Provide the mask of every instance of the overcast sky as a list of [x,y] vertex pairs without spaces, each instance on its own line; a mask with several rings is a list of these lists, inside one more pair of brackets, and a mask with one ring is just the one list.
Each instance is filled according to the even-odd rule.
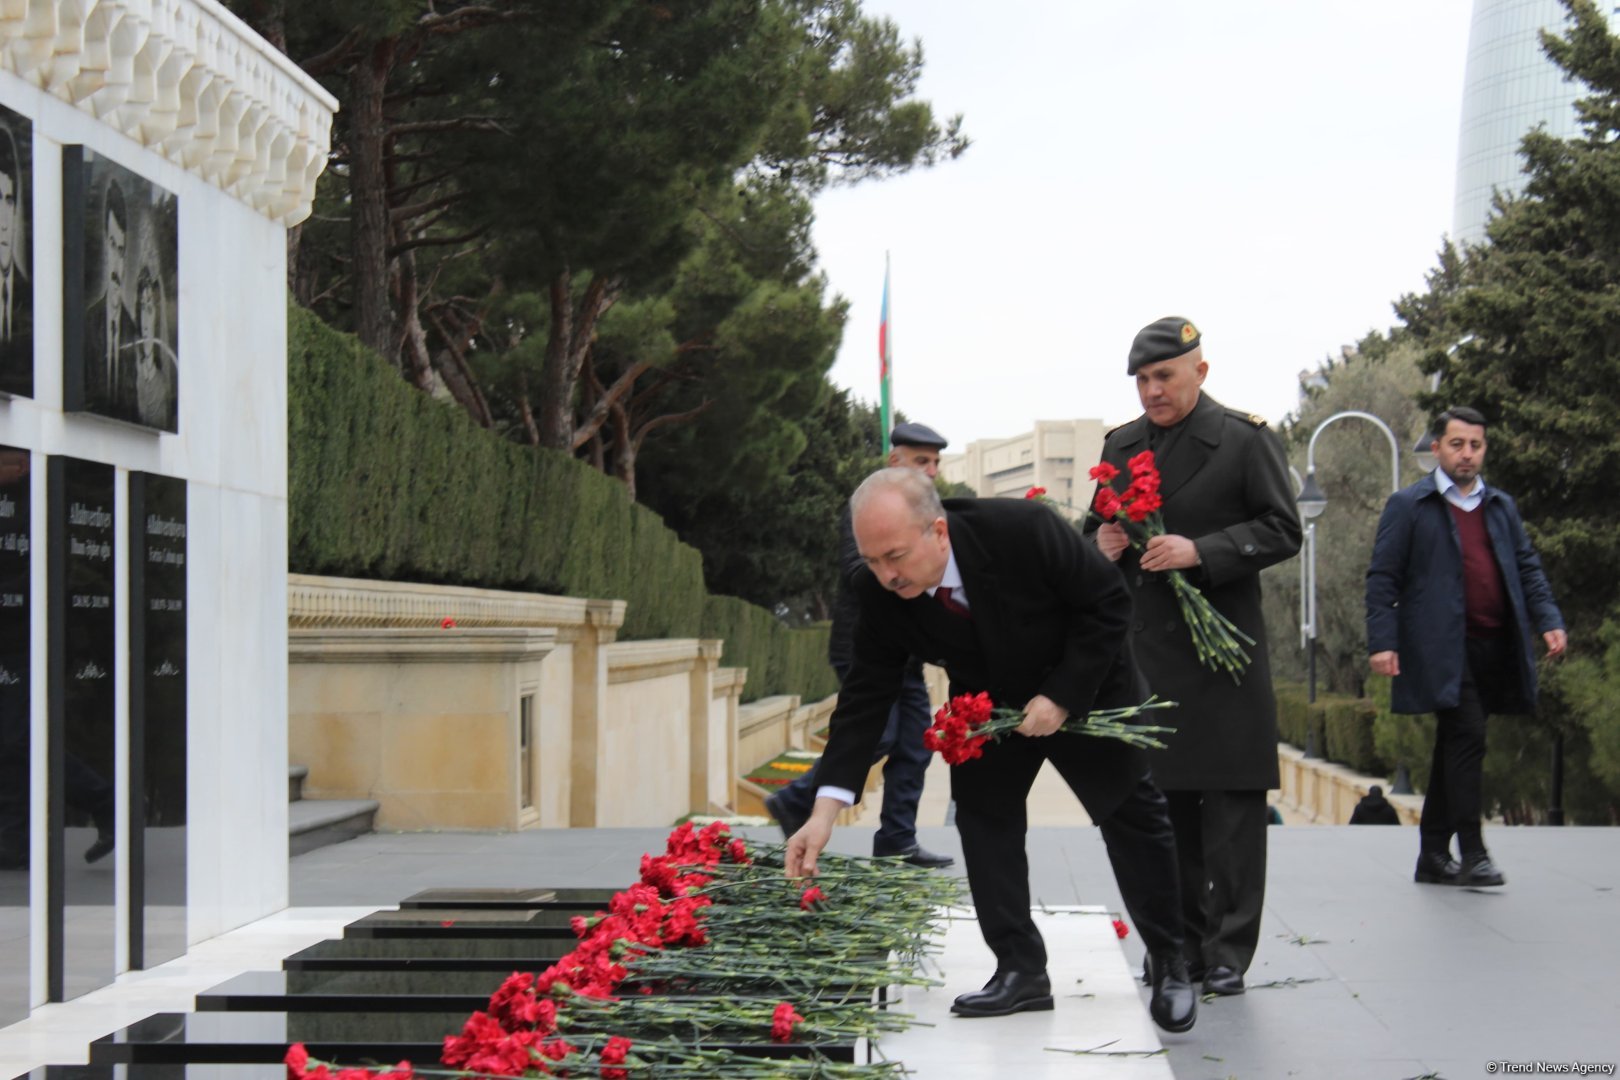
[[1200,326],[1211,371],[1205,389],[1229,405],[1278,420],[1297,404],[1298,374],[1371,330],[1392,325],[1391,300],[1419,287],[1450,224],[1470,0],[1378,0],[1325,4],[1262,0],[1005,0],[995,5],[957,0],[865,0],[866,10],[893,18],[906,38],[922,38],[926,62],[920,93],[942,116],[961,111],[974,144],[961,159],[904,177],[827,192],[817,203],[816,242],[834,290],[851,301],[850,319],[832,379],[870,401],[877,398],[877,333],[886,251],[891,252],[895,403],[911,417],[937,427],[958,449],[970,440],[1020,434],[1037,419],[1098,418],[1117,424],[1141,412],[1124,363],[1134,332],[1160,315],[1183,314]]

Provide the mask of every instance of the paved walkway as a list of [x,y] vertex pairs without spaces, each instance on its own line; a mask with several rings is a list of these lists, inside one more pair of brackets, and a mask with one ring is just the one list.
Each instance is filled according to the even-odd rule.
[[[1192,1033],[1161,1037],[1177,1080],[1265,1080],[1293,1077],[1333,1080],[1484,1077],[1492,1061],[1609,1064],[1620,1061],[1620,999],[1614,977],[1620,958],[1620,829],[1489,828],[1486,839],[1510,880],[1501,890],[1463,890],[1412,884],[1416,829],[1400,827],[1284,826],[1270,829],[1271,861],[1262,940],[1246,996],[1207,1002]],[[385,907],[419,889],[441,886],[619,885],[632,880],[640,853],[662,846],[665,829],[531,831],[517,834],[378,834],[291,859],[292,911],[279,918],[298,934],[320,922],[314,909]],[[1033,827],[1028,842],[1034,898],[1045,905],[1121,905],[1095,828]],[[994,1060],[997,1045],[1026,1047],[1021,1018],[943,1021],[934,1031],[964,1057]],[[1089,1008],[1082,992],[1050,1018],[1063,1028],[1040,1035],[1072,1050],[1105,1041],[1107,1011]],[[35,1020],[0,1031],[0,1065],[16,1065],[58,1019],[73,1004],[37,1011]],[[966,939],[946,972],[948,994],[980,983],[988,953]],[[1118,945],[1109,980],[1140,967],[1140,946],[1134,934]],[[1108,1059],[1062,1057],[1066,1076],[1134,1075],[1123,1070],[1100,1071]],[[934,826],[921,830],[924,845],[960,856],[955,830]],[[854,854],[868,850],[870,831],[852,826],[835,834],[834,847]],[[1072,941],[1061,927],[1052,931],[1054,958],[1067,955]],[[164,978],[162,968],[121,980],[118,986]]]
[[[1408,827],[1282,826],[1270,830],[1271,855],[1267,907],[1251,982],[1279,984],[1207,1004],[1191,1034],[1163,1037],[1178,1080],[1266,1080],[1299,1076],[1324,1080],[1399,1080],[1436,1073],[1448,1080],[1485,1076],[1487,1061],[1620,1061],[1620,1002],[1614,976],[1620,965],[1620,829],[1487,829],[1487,839],[1510,881],[1504,889],[1474,891],[1412,884],[1417,830]],[[298,905],[385,905],[421,888],[443,885],[599,885],[630,881],[639,853],[661,846],[666,829],[532,831],[505,835],[434,834],[369,836],[292,859],[292,901]],[[1028,843],[1034,899],[1048,905],[1090,904],[1122,908],[1098,833],[1093,827],[1033,827]],[[993,1039],[998,1020],[955,1021],[942,1033],[955,1040]],[[835,833],[835,849],[858,854],[869,850],[870,831],[852,826]],[[924,846],[961,856],[954,828],[924,827]],[[1134,934],[1122,943],[1125,969],[1140,969],[1140,946]]]

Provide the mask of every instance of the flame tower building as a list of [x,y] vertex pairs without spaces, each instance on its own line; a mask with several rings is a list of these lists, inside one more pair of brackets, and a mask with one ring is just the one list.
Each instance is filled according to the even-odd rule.
[[[1469,37],[1461,115],[1452,236],[1459,244],[1482,241],[1494,191],[1517,192],[1523,181],[1519,144],[1525,134],[1540,124],[1556,137],[1573,137],[1579,131],[1572,105],[1583,90],[1546,57],[1540,42],[1540,30],[1561,31],[1568,15],[1559,0],[1475,0]],[[1605,10],[1620,10],[1620,5],[1605,5]]]

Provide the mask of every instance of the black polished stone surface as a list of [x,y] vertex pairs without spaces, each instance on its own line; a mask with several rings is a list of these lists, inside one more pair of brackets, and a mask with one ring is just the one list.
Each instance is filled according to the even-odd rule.
[[399,903],[400,909],[541,909],[566,910],[571,912],[590,911],[605,907],[617,890],[596,888],[560,888],[537,887],[505,889],[475,889],[449,888],[422,890]]
[[407,937],[403,938],[349,938],[319,942],[284,959],[282,968],[289,971],[343,970],[398,971],[425,970],[444,971],[488,971],[508,974],[516,970],[544,970],[572,947],[560,939],[528,938],[459,939]]
[[115,829],[118,800],[115,764],[115,713],[116,679],[114,581],[118,542],[114,526],[115,472],[111,465],[53,456],[48,463],[50,529],[47,548],[48,612],[48,754],[47,997],[54,1001],[66,1000],[112,982],[115,975]]
[[286,1080],[286,1067],[280,1064],[246,1064],[219,1063],[215,1064],[140,1064],[128,1065],[96,1064],[50,1065],[40,1067],[14,1078],[14,1080]]
[[0,1028],[29,1014],[31,933],[30,872],[32,807],[30,706],[31,698],[31,631],[32,591],[30,574],[32,483],[31,455],[25,450],[0,446]]
[[130,759],[129,764],[130,966],[139,970],[182,955],[186,949],[187,688],[187,487],[183,479],[133,472],[129,476],[129,569],[128,602]]
[[[348,1063],[368,1061],[389,1062],[407,1059],[417,1064],[437,1062],[445,1035],[461,1031],[466,1013],[406,1012],[200,1012],[158,1014],[90,1043],[89,1056],[91,1064],[214,1062],[268,1063],[282,1061],[289,1044],[302,1042],[315,1059]],[[749,1042],[706,1042],[708,1049],[723,1049],[756,1057],[794,1057],[817,1054],[839,1061],[854,1061],[857,1047],[850,1043],[814,1045]]]
[[89,1059],[93,1064],[215,1062],[274,1063],[282,1060],[291,1044],[304,1041],[312,1057],[345,1062],[410,1060],[436,1062],[444,1035],[459,1030],[466,1017],[442,1013],[402,1014],[291,1014],[275,1012],[157,1013],[89,1044]]
[[475,1010],[487,1009],[489,998],[507,976],[492,972],[310,972],[262,971],[244,973],[196,996],[197,1012],[245,1011],[350,1012],[375,1011],[428,1012],[456,1012],[465,1017]]
[[575,940],[576,936],[570,926],[570,919],[585,913],[578,911],[503,909],[406,909],[398,911],[380,911],[351,922],[344,930],[345,938],[386,938],[409,937],[445,938],[510,938],[537,937]]

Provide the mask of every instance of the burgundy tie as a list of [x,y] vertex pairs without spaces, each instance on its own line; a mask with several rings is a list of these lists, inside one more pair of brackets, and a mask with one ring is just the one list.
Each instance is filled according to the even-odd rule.
[[947,611],[961,618],[972,619],[970,608],[952,596],[953,587],[941,586],[936,589],[936,597]]

